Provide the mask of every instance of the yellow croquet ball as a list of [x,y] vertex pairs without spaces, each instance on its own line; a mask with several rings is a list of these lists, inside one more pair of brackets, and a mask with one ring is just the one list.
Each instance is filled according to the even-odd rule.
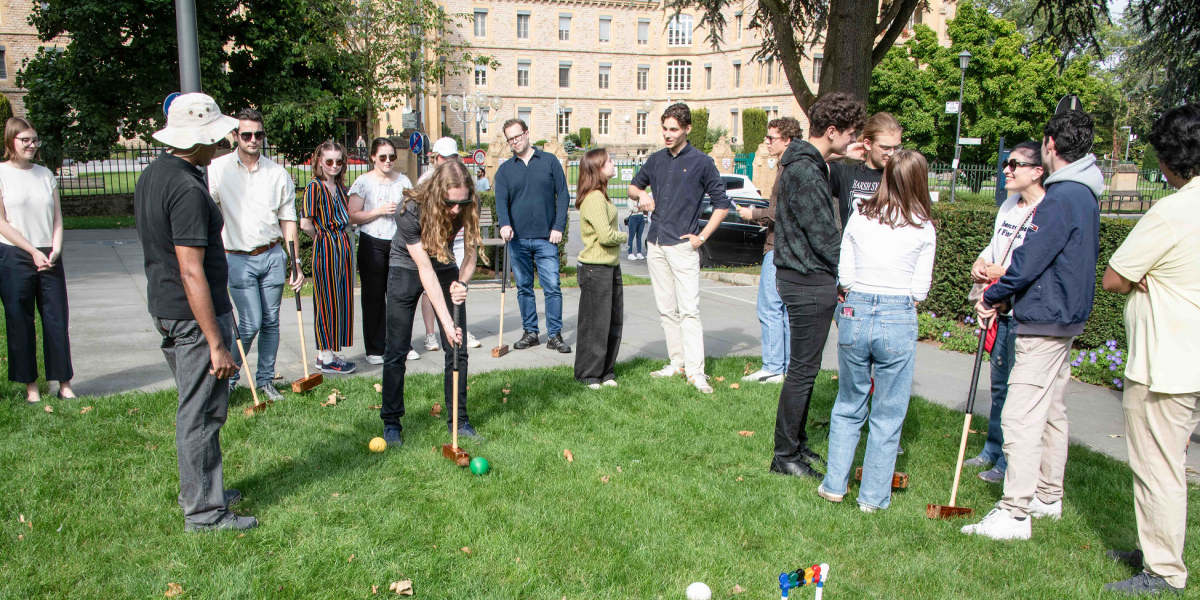
[[387,449],[387,445],[385,441],[382,437],[376,437],[371,439],[369,443],[369,449],[373,452],[382,452]]

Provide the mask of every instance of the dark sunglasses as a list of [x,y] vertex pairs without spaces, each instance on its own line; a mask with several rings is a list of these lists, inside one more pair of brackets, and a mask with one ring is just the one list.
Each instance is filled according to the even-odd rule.
[[239,135],[242,140],[246,142],[250,142],[253,138],[259,141],[265,140],[266,135],[265,131],[260,130],[253,132],[240,132]]
[[376,157],[382,162],[394,162],[397,158],[397,154],[380,154]]
[[1019,161],[1016,159],[1010,159],[1002,164],[1011,170],[1015,170],[1019,167],[1041,167],[1040,163],[1025,162]]
[[333,167],[335,164],[339,167],[343,166],[346,162],[342,159],[337,159],[336,161],[333,159],[325,159],[324,162],[325,166],[329,167]]

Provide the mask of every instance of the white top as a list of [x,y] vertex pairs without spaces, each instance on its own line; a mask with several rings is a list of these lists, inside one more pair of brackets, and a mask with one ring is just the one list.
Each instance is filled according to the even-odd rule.
[[[53,226],[55,210],[55,193],[58,184],[56,179],[50,170],[40,165],[33,164],[31,169],[25,170],[12,166],[10,162],[2,162],[0,166],[0,189],[7,222],[25,237],[34,247],[41,248],[51,247],[53,243]],[[15,244],[0,234],[0,242],[11,246]]]
[[[411,182],[403,173],[397,173],[397,178],[391,182],[376,177],[376,172],[372,171],[356,178],[349,191],[349,195],[358,195],[364,199],[363,211],[373,210],[388,202],[393,202],[399,205],[403,203],[403,191],[414,187]],[[378,217],[373,220],[359,226],[359,232],[374,238],[384,240],[391,240],[396,232],[396,224],[392,215]]]
[[[1005,200],[999,209],[994,225],[994,234],[988,246],[980,253],[979,257],[990,263],[999,264],[1006,268],[1011,264],[1013,251],[1023,243],[1032,223],[1031,214],[1036,209],[1036,203],[1023,207],[1019,206],[1020,194],[1014,194]],[[1022,229],[1017,232],[1018,227]],[[1016,235],[1014,240],[1014,231]]]
[[262,155],[250,170],[240,161],[236,151],[213,160],[208,169],[209,189],[223,216],[225,224],[222,234],[225,249],[246,252],[284,238],[280,221],[297,221],[294,180],[286,169]]
[[869,294],[910,296],[916,301],[924,301],[930,289],[936,244],[936,233],[932,223],[926,221],[922,227],[909,226],[893,228],[855,212],[850,217],[846,225],[841,246],[838,274],[840,285],[847,290]]
[[1128,296],[1124,317],[1129,348],[1124,377],[1149,387],[1152,392],[1164,394],[1188,394],[1200,392],[1200,369],[1196,369],[1196,357],[1200,355],[1200,177],[1195,177],[1177,192],[1158,201],[1138,222],[1110,259],[1109,265],[1116,273],[1135,283],[1146,277],[1148,292],[1139,292],[1136,287]]
[[490,191],[490,184],[487,178],[484,178],[480,178],[476,180],[476,191],[479,192]]

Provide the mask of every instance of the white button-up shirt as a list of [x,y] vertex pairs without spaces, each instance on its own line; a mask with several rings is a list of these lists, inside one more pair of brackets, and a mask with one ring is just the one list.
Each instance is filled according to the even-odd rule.
[[209,189],[223,216],[225,225],[222,235],[226,250],[248,252],[284,237],[280,221],[297,221],[294,180],[285,168],[262,155],[249,170],[240,160],[236,152],[214,159],[208,169]]

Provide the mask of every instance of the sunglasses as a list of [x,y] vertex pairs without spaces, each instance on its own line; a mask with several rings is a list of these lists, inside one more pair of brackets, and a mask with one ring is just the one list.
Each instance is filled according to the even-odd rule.
[[337,159],[336,161],[333,159],[325,159],[324,162],[325,166],[330,167],[336,166],[340,167],[344,165],[345,161],[342,159]]
[[242,140],[246,142],[250,142],[253,139],[260,141],[264,140],[266,136],[266,131],[260,130],[253,132],[240,132],[239,135]]
[[397,158],[397,154],[378,154],[377,159],[381,162],[394,162]]
[[1015,171],[1019,167],[1041,167],[1041,165],[1037,163],[1027,162],[1018,161],[1017,159],[1010,159],[1002,164],[1011,170]]

